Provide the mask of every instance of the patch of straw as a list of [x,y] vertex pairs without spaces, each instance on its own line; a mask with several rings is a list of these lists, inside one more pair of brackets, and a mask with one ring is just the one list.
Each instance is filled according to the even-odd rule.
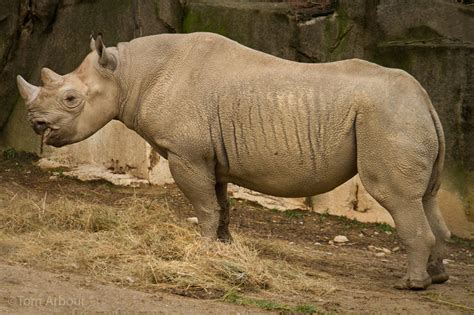
[[0,224],[3,228],[0,237],[0,258],[54,271],[74,272],[91,276],[101,280],[148,290],[164,290],[182,295],[204,298],[219,298],[231,291],[248,292],[269,292],[289,294],[319,294],[327,291],[328,283],[318,277],[310,276],[303,270],[294,268],[288,262],[266,259],[261,257],[252,240],[241,235],[235,235],[233,244],[209,243],[202,242],[195,227],[185,222],[179,222],[169,209],[145,197],[141,198],[131,197],[118,200],[113,206],[62,197],[58,199],[46,196],[36,196],[27,192],[19,194],[8,193],[0,198]]

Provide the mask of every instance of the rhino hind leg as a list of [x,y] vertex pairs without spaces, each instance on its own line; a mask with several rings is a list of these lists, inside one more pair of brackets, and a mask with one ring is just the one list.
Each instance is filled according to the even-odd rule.
[[446,245],[450,238],[451,234],[445,223],[438,206],[435,196],[430,195],[423,199],[423,204],[425,212],[432,230],[436,238],[436,242],[431,252],[427,268],[427,271],[431,277],[433,283],[443,283],[449,279],[449,275],[445,270],[443,263],[443,258],[445,257]]
[[[432,161],[420,155],[408,154],[400,155],[399,152],[412,152],[409,143],[404,148],[400,148],[399,142],[393,150],[382,145],[380,148],[372,146],[362,146],[358,139],[358,169],[361,180],[370,195],[389,211],[395,222],[398,234],[402,242],[406,246],[408,259],[408,268],[406,276],[396,283],[395,288],[400,289],[423,290],[432,283],[432,279],[427,270],[428,261],[435,243],[435,238],[424,210],[423,198],[430,178]],[[365,151],[368,147],[371,151]],[[419,165],[426,165],[420,168]]]
[[404,277],[395,284],[395,288],[400,289],[422,290],[428,287],[432,282],[431,277],[427,271],[427,265],[435,240],[426,217],[425,217],[421,200],[407,201],[395,197],[388,200],[383,201],[383,206],[387,208],[394,219],[397,229],[398,234],[407,250],[408,260],[408,270],[406,276]]
[[229,228],[230,216],[229,212],[230,206],[228,201],[227,192],[227,184],[222,184],[218,183],[216,186],[216,193],[220,207],[220,217],[219,224],[217,232],[217,236],[218,240],[227,243],[229,243],[233,241]]
[[217,233],[219,225],[221,208],[216,193],[216,186],[212,171],[204,162],[200,163],[198,162],[191,164],[187,161],[173,154],[169,154],[168,159],[171,173],[177,185],[183,193],[189,200],[193,206],[198,218],[201,234],[204,239],[213,241],[217,239]]

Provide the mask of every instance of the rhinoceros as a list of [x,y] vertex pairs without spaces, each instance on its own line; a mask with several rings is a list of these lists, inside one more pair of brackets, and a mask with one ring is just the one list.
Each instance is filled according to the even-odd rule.
[[176,183],[197,211],[203,239],[230,241],[227,184],[232,183],[266,194],[285,197],[305,197],[327,192],[358,174],[368,193],[391,213],[408,255],[408,272],[395,286],[400,289],[424,289],[432,283],[442,283],[448,279],[442,260],[450,233],[439,210],[436,199],[445,153],[445,142],[442,126],[426,91],[411,75],[401,70],[387,68],[358,59],[316,64],[301,63],[285,60],[248,48],[222,36],[210,33],[164,34],[139,38],[107,48],[100,35],[90,41],[91,51],[76,70],[66,75],[59,75],[46,68],[41,71],[42,87],[33,86],[18,75],[17,80],[18,89],[28,108],[28,118],[34,130],[44,136],[46,144],[58,147],[77,142],[89,137],[113,119],[119,120],[142,137],[162,156],[168,159],[170,169]]

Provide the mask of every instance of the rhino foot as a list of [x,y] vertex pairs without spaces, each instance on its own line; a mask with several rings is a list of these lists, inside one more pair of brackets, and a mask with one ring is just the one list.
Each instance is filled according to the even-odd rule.
[[446,282],[449,278],[449,276],[445,270],[444,266],[441,259],[436,260],[428,262],[427,271],[431,278],[432,283],[438,284]]
[[431,277],[428,276],[427,278],[423,279],[411,279],[407,276],[398,281],[394,286],[396,289],[403,290],[423,290],[427,288],[432,282]]
[[233,239],[228,229],[229,228],[223,228],[219,227],[217,234],[218,241],[225,243],[232,243],[233,241]]

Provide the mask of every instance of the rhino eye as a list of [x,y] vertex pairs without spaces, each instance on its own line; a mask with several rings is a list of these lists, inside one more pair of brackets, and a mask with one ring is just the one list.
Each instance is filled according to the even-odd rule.
[[80,104],[80,97],[76,94],[78,93],[71,92],[64,94],[63,99],[64,103],[69,107],[75,107]]

